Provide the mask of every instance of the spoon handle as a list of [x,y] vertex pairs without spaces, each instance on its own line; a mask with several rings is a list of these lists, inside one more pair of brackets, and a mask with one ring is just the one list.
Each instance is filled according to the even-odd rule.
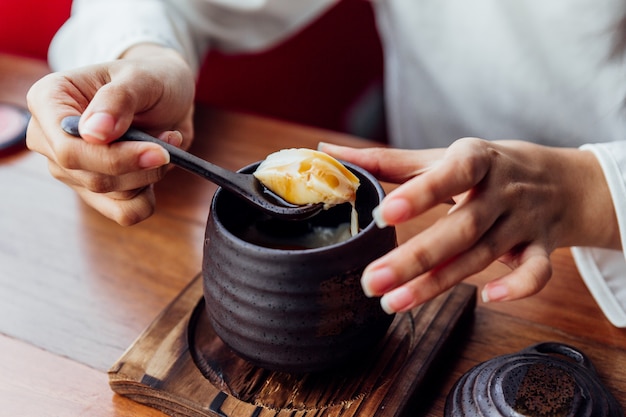
[[[218,166],[134,128],[131,128],[116,141],[139,141],[150,142],[160,145],[170,154],[170,162],[190,172],[198,175],[233,193],[237,196],[247,201],[271,216],[282,218],[288,220],[302,220],[310,217],[322,210],[323,204],[310,204],[301,206],[287,202],[279,196],[265,188],[254,175],[231,171]],[[62,120],[61,127],[68,134],[79,137],[78,124],[81,116],[68,116]]]
[[[138,141],[149,142],[157,144],[164,148],[170,155],[170,162],[186,170],[209,180],[219,186],[238,192],[247,198],[256,199],[256,196],[251,196],[247,189],[256,179],[251,175],[242,174],[225,169],[200,158],[170,144],[154,137],[140,130],[130,127],[117,141]],[[64,131],[74,136],[79,137],[78,124],[81,116],[68,116],[62,120],[61,125]]]

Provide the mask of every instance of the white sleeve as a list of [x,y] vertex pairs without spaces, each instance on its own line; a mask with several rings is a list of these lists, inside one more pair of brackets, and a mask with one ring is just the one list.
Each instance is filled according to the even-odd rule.
[[339,0],[309,0],[305,1],[283,0],[74,0],[71,16],[54,37],[49,50],[49,63],[53,70],[63,70],[115,59],[131,46],[140,43],[155,43],[171,47],[181,52],[193,68],[197,70],[209,45],[228,51],[256,50],[268,47],[280,41],[316,17]]
[[[602,310],[611,323],[619,327],[626,327],[626,253],[621,251],[593,248],[576,247],[571,250],[581,276]],[[620,235],[624,251],[626,251],[626,141],[587,145],[580,148],[593,152],[600,163],[609,187],[616,213]]]

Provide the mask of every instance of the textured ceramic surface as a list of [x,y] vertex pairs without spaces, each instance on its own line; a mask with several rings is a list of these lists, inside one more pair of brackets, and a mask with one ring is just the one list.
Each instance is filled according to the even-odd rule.
[[476,366],[459,379],[448,396],[445,411],[445,417],[487,416],[498,417],[548,416],[553,417],[623,417],[623,413],[618,403],[602,384],[590,360],[581,352],[570,346],[558,343],[541,343],[510,355],[500,356]]
[[[369,352],[385,334],[393,318],[382,311],[378,300],[365,298],[360,285],[360,277],[365,265],[397,246],[394,228],[379,229],[372,221],[371,212],[384,196],[383,190],[373,177],[357,167],[346,164],[361,180],[356,202],[361,232],[344,242],[313,249],[279,249],[253,244],[241,238],[250,225],[264,223],[264,228],[275,234],[295,236],[312,225],[301,222],[285,222],[269,219],[223,190],[216,191],[207,224],[203,266],[204,292],[207,312],[215,331],[227,346],[256,365],[270,369],[289,372],[315,372],[345,363]],[[316,224],[330,225],[349,220],[350,205],[331,209],[311,220]],[[256,164],[241,170],[251,172]]]

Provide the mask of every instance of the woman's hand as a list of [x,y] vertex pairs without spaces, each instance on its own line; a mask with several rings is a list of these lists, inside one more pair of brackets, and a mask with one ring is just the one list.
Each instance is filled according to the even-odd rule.
[[[176,52],[154,45],[138,45],[128,51],[122,59],[111,62],[70,71],[50,74],[33,85],[27,96],[29,108],[32,115],[27,134],[27,146],[47,157],[51,174],[75,190],[85,202],[106,216],[123,225],[134,224],[150,216],[155,208],[152,185],[164,176],[170,155],[157,144],[138,142],[126,142],[110,143],[122,135],[132,124],[176,146],[188,147],[192,141],[193,131],[192,121],[195,80],[190,68]],[[65,133],[60,126],[62,118],[70,115],[82,115],[79,126],[82,140]]]
[[511,267],[511,272],[487,284],[481,293],[484,301],[514,300],[535,294],[544,287],[551,275],[550,255],[554,248],[574,245],[619,248],[620,244],[616,219],[608,189],[598,162],[592,153],[575,149],[551,148],[520,141],[505,141],[491,142],[474,138],[466,138],[457,141],[447,149],[415,150],[377,149],[358,149],[321,144],[320,149],[337,158],[360,165],[382,180],[402,184],[385,198],[374,214],[379,225],[397,225],[414,217],[439,204],[453,199],[456,203],[448,213],[431,226],[368,266],[362,277],[363,290],[370,296],[382,296],[381,304],[388,313],[408,310],[429,300],[470,276],[484,269],[496,259]]

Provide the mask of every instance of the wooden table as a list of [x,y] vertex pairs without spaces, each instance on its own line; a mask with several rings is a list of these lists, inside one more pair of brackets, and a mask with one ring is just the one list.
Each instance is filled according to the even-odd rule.
[[[133,227],[121,228],[84,205],[70,189],[50,177],[44,157],[25,150],[0,160],[0,411],[6,416],[163,416],[159,412],[114,394],[108,386],[107,370],[153,320],[200,271],[205,222],[214,185],[176,168],[156,188],[158,209],[150,219]],[[425,392],[414,415],[441,416],[446,394],[460,375],[476,364],[498,355],[514,352],[538,341],[561,341],[582,349],[591,358],[604,381],[622,405],[626,405],[626,331],[613,327],[604,317],[578,275],[568,249],[553,253],[554,275],[549,285],[538,295],[522,301],[485,305],[478,303],[475,318],[448,364],[440,365],[430,391]],[[276,150],[292,146],[315,147],[319,140],[366,147],[368,142],[340,134],[247,115],[228,113],[201,107],[197,111],[197,139],[191,151],[228,168],[237,169]],[[0,56],[0,100],[25,104],[25,93],[32,83],[49,70],[43,63],[21,58]],[[443,212],[437,208],[398,231],[400,241],[432,222]],[[506,270],[498,264],[467,280],[479,286]]]

